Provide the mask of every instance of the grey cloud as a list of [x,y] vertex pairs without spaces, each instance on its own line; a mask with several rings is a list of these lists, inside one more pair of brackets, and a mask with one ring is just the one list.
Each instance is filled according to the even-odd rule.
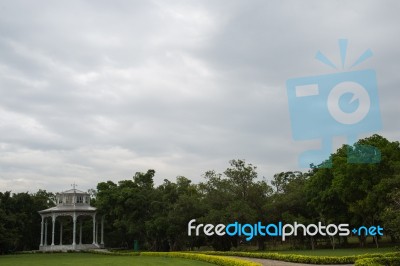
[[10,189],[20,191],[40,189],[62,190],[75,180],[85,188],[94,187],[100,180],[130,178],[135,172],[155,168],[157,182],[183,174],[198,183],[205,170],[214,169],[221,172],[228,166],[229,159],[240,158],[259,166],[259,175],[270,179],[276,171],[298,169],[297,157],[301,152],[318,144],[318,139],[312,142],[296,142],[292,139],[285,83],[288,78],[336,72],[313,58],[319,49],[336,63],[340,62],[337,39],[349,38],[348,62],[352,61],[366,49],[371,48],[375,55],[359,68],[373,68],[377,71],[383,126],[381,134],[393,140],[398,139],[399,126],[395,123],[399,109],[396,100],[400,96],[397,70],[399,62],[398,39],[399,34],[397,10],[399,5],[396,1],[250,1],[74,1],[64,2],[42,1],[0,2],[0,182],[0,190]]

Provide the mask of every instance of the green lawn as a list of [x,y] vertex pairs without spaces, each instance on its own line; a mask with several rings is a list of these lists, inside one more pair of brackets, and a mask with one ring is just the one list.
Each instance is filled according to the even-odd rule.
[[155,265],[194,266],[213,266],[213,264],[197,261],[184,259],[157,257],[135,256],[116,256],[81,253],[57,253],[53,254],[32,254],[10,255],[0,256],[0,266],[29,266],[33,265],[48,266],[89,266],[94,265],[103,266],[136,265],[151,266]]
[[396,252],[396,251],[393,247],[389,248],[384,247],[386,248],[357,248],[339,249],[331,250],[333,249],[329,249],[307,250],[302,250],[280,251],[276,251],[277,253],[288,254],[310,255],[311,256],[349,256],[353,255],[370,254],[381,253],[392,252]]

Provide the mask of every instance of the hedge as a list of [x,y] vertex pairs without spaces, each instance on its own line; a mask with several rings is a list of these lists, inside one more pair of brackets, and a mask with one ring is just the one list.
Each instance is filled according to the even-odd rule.
[[168,257],[181,258],[195,260],[202,261],[222,266],[261,266],[261,264],[259,263],[244,260],[240,259],[225,257],[212,255],[200,254],[181,252],[140,252],[141,256],[157,256]]
[[193,260],[203,261],[222,266],[261,266],[260,263],[253,262],[240,259],[218,256],[202,254],[198,254],[183,252],[121,252],[117,251],[111,252],[100,252],[93,250],[84,252],[88,253],[92,253],[105,255],[118,256],[157,256],[164,257],[181,258]]
[[400,257],[387,257],[383,258],[368,258],[360,259],[356,261],[355,266],[399,266],[400,264]]
[[229,251],[225,252],[213,251],[207,252],[201,252],[202,254],[224,256],[232,256],[245,257],[277,260],[291,262],[301,263],[316,264],[351,264],[356,262],[357,260],[365,258],[377,258],[396,257],[400,257],[400,252],[387,253],[381,254],[369,254],[349,256],[338,257],[328,256],[309,256],[293,254],[266,253],[246,252],[239,252]]

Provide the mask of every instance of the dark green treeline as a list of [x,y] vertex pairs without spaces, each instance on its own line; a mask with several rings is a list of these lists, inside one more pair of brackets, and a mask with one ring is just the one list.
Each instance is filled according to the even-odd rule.
[[[353,227],[379,225],[384,227],[384,232],[394,243],[400,239],[400,146],[398,141],[391,142],[377,134],[359,141],[353,146],[344,145],[330,156],[331,168],[313,166],[309,172],[283,172],[275,174],[270,183],[259,177],[255,166],[242,160],[231,160],[228,167],[222,174],[212,170],[205,172],[203,182],[194,185],[188,178],[180,176],[173,182],[166,180],[159,186],[153,184],[154,170],[149,170],[145,173],[136,173],[131,180],[122,180],[117,183],[110,181],[99,183],[92,202],[98,209],[99,216],[105,215],[105,242],[108,247],[132,248],[135,239],[139,241],[141,249],[163,251],[195,249],[201,246],[208,245],[217,250],[228,250],[241,244],[250,244],[257,245],[259,249],[282,244],[279,238],[256,237],[249,243],[243,237],[213,236],[188,236],[187,225],[191,219],[196,219],[198,223],[227,224],[237,221],[241,223],[275,223],[279,221],[286,223],[296,222],[306,224],[321,222],[325,224],[349,223]],[[9,192],[0,193],[0,253],[38,248],[40,236],[40,218],[37,211],[54,205],[53,194],[42,191],[32,194],[25,193],[13,194]],[[289,237],[285,244],[298,248],[314,248],[321,245],[333,247],[348,245],[346,237],[301,236]],[[381,162],[372,164],[356,164],[346,162],[350,149],[352,153],[368,156],[362,148],[366,145],[378,148],[381,154]],[[359,246],[366,246],[366,237],[358,237]],[[376,238],[373,243],[378,247],[380,239]]]

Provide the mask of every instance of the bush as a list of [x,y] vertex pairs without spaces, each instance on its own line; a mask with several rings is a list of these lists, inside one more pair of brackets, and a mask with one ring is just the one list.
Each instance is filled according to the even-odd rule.
[[240,259],[226,257],[216,256],[201,254],[178,252],[120,252],[116,251],[110,252],[100,252],[93,250],[84,252],[88,253],[92,253],[105,255],[124,256],[156,256],[177,258],[181,258],[202,261],[207,262],[218,265],[223,266],[261,266],[261,264],[254,262],[244,260]]
[[182,258],[201,261],[207,262],[218,265],[223,266],[261,266],[261,264],[259,263],[244,260],[233,258],[219,256],[215,256],[202,254],[189,253],[181,252],[142,252],[141,255],[144,256],[158,256],[167,257]]
[[368,258],[360,259],[356,261],[355,266],[399,266],[400,264],[400,257],[387,257],[383,258]]
[[334,257],[332,256],[310,256],[291,254],[265,253],[243,252],[227,252],[212,251],[208,252],[201,252],[208,255],[231,256],[248,257],[253,258],[268,259],[299,263],[318,264],[348,264],[355,263],[357,260],[365,258],[377,258],[396,257],[400,256],[399,252],[380,254],[369,254],[353,256]]

